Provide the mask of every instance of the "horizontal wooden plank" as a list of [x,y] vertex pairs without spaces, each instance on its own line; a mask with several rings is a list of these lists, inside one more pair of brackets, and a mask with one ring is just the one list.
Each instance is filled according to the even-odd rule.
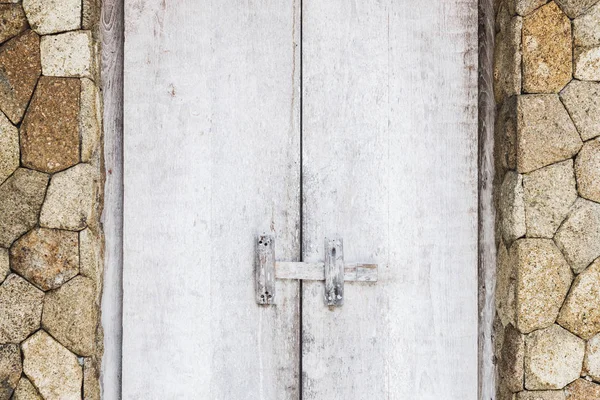
[[[292,279],[322,281],[325,281],[324,263],[320,262],[276,262],[275,266],[277,279]],[[352,263],[344,265],[344,281],[375,282],[378,280],[378,264],[356,263]]]

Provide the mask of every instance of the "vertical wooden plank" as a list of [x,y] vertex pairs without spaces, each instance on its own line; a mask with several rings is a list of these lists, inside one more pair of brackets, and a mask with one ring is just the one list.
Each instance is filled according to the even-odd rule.
[[270,0],[251,1],[183,0],[175,2],[160,0],[131,0],[125,4],[125,172],[123,398],[133,399],[298,399],[298,282],[278,281],[276,290],[281,299],[275,307],[260,307],[255,300],[254,262],[256,233],[265,232],[277,237],[275,253],[289,261],[299,256],[299,180],[298,35],[298,11],[295,3]]
[[101,82],[103,98],[103,114],[105,181],[104,202],[102,221],[105,239],[104,260],[104,278],[101,311],[104,340],[104,349],[101,367],[101,381],[102,399],[121,399],[122,321],[122,298],[123,202],[123,154],[122,150],[123,130],[123,0],[102,0],[100,27],[102,42]]
[[493,88],[493,80],[495,19],[493,0],[479,0],[479,8],[478,107],[478,125],[479,159],[478,163],[479,183],[479,207],[478,211],[479,225],[479,374],[479,399],[496,399],[496,372],[493,339],[493,326],[495,314],[496,262],[495,222],[496,214],[493,199],[494,155],[494,140],[495,102]]
[[330,234],[344,238],[345,261],[379,263],[377,283],[346,282],[343,307],[329,309],[321,304],[322,283],[312,281],[303,283],[303,399],[366,399],[473,400],[477,398],[477,0],[433,0],[426,7],[409,0],[383,1],[303,0],[303,101],[304,257],[307,262],[323,261],[321,241]]

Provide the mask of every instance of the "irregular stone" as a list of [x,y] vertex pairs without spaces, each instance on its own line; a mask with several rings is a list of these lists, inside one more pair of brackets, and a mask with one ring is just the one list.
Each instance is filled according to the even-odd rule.
[[600,204],[579,198],[575,203],[566,219],[558,230],[555,236],[555,241],[569,263],[575,273],[579,273],[585,269],[590,263],[600,256]]
[[39,290],[22,278],[15,274],[10,274],[0,287],[0,322],[0,343],[19,343],[40,327],[44,293]]
[[524,391],[517,394],[516,400],[565,400],[565,393],[561,390],[551,390],[549,391]]
[[19,138],[18,129],[11,124],[4,114],[0,112],[0,184],[6,180],[19,166]]
[[0,44],[14,37],[27,29],[28,23],[22,7],[18,4],[0,4]]
[[522,32],[523,90],[528,93],[555,93],[559,91],[571,80],[572,72],[572,53],[571,24],[569,19],[554,2],[550,2],[523,19]]
[[510,260],[508,252],[502,240],[501,240],[498,248],[497,259],[497,278],[495,294],[496,309],[503,326],[511,324],[515,324],[515,306],[516,272],[514,267],[514,263]]
[[495,39],[494,70],[494,90],[496,103],[501,104],[505,98],[513,95],[520,94],[521,88],[521,41],[522,17],[513,17],[508,23],[508,27],[497,34]]
[[600,381],[600,335],[596,335],[587,341],[586,350],[586,354],[584,360],[584,370],[582,375],[586,375],[597,381]]
[[583,141],[588,140],[600,135],[600,83],[596,82],[588,82],[573,80],[560,94],[561,99],[573,121]]
[[573,168],[573,161],[569,159],[537,170],[524,175],[523,181],[527,237],[543,237],[552,238],[577,198],[577,192],[575,176]]
[[23,6],[32,29],[36,31],[38,34],[43,35],[79,29],[81,24],[81,12],[82,6],[80,0],[23,0]]
[[0,285],[10,273],[10,269],[9,254],[7,249],[0,248]]
[[569,266],[552,240],[548,239],[518,239],[510,249],[510,256],[516,266],[517,273],[516,292],[516,318],[517,328],[523,333],[527,333],[550,326],[554,323],[572,282],[572,274]]
[[565,328],[584,339],[588,339],[600,332],[600,259],[597,259],[594,263],[578,276],[576,277],[570,292],[560,312],[557,322]]
[[598,3],[590,9],[587,13],[573,20],[573,37],[575,46],[579,46],[588,47],[600,45],[600,3]]
[[515,328],[511,325],[508,325],[505,330],[501,356],[498,365],[498,371],[501,378],[505,385],[513,392],[517,392],[523,390],[524,369],[524,336]]
[[100,9],[101,10],[101,0],[83,0],[82,9],[82,29],[87,30],[94,30],[97,24],[100,19],[99,14]]
[[0,246],[8,248],[12,244],[14,240],[35,226],[37,222],[37,218],[41,208],[48,181],[48,175],[36,171],[20,168],[0,186]]
[[500,381],[497,386],[496,400],[514,400],[516,399],[516,395],[512,392]]
[[518,96],[517,117],[517,170],[521,173],[526,173],[553,163],[569,159],[579,151],[583,144],[579,135],[568,114],[557,95],[553,94],[546,95],[528,95]]
[[94,352],[95,334],[97,322],[97,314],[95,304],[94,282],[88,278],[77,276],[58,289],[47,293],[44,303],[42,325],[45,330],[71,351],[80,356],[91,356]]
[[91,358],[84,358],[83,375],[83,400],[101,400],[101,393],[99,381],[100,374],[99,365]]
[[509,243],[520,237],[524,236],[526,232],[525,217],[524,195],[523,188],[523,176],[513,171],[508,171],[506,174],[500,189],[500,200],[499,204],[503,234],[504,240]]
[[45,400],[81,400],[82,369],[76,356],[62,346],[44,331],[40,330],[30,337],[22,344],[23,356],[23,370],[27,376],[38,390]]
[[586,143],[584,145],[577,156],[575,163],[575,170],[577,178],[577,187],[580,195],[585,198],[600,203],[600,140],[594,140]]
[[592,81],[600,81],[600,47],[592,47],[590,48],[576,48],[574,60],[575,65],[573,75],[576,79]]
[[4,44],[0,48],[0,110],[15,124],[21,121],[34,89],[41,72],[39,36],[29,29],[28,31],[12,39]]
[[21,158],[24,166],[30,168],[49,173],[61,171],[78,163],[80,158],[79,110],[80,98],[80,80],[72,78],[41,77],[20,130],[21,138]]
[[561,389],[571,382],[579,378],[582,366],[585,348],[585,342],[558,325],[553,325],[545,329],[536,331],[527,336],[525,340],[525,387],[529,390]]
[[20,351],[18,345],[14,344],[7,344],[5,345],[0,345],[0,399],[9,399],[17,385],[21,376],[22,371],[22,367]]
[[600,385],[593,383],[583,379],[578,379],[572,383],[565,388],[566,400],[596,400],[600,399]]
[[573,18],[578,16],[587,10],[593,5],[599,1],[597,0],[556,0],[556,2],[568,17]]
[[79,77],[91,77],[92,71],[92,39],[90,31],[75,31],[55,35],[42,37],[40,46],[43,75],[48,76]]
[[492,333],[492,339],[494,350],[494,356],[497,360],[501,357],[502,351],[502,345],[504,341],[504,333],[505,327],[496,313],[496,315],[493,320]]
[[517,165],[516,156],[517,126],[517,100],[519,96],[513,96],[504,100],[496,117],[494,132],[494,139],[495,167],[496,171],[501,180],[507,170],[515,170]]
[[79,233],[79,238],[80,248],[79,252],[80,256],[80,274],[91,279],[97,283],[101,282],[103,270],[101,262],[101,252],[102,246],[101,239],[98,234],[94,232],[91,228],[86,228]]
[[18,385],[14,392],[12,400],[44,400],[39,394],[37,390],[29,380],[24,376],[20,380]]
[[86,78],[81,78],[81,110],[79,116],[79,128],[81,136],[81,160],[84,162],[96,161],[100,155],[100,142],[101,134],[100,125],[101,117],[100,112],[101,110],[99,92],[94,82]]
[[543,5],[547,3],[548,0],[509,0],[509,8],[512,15],[517,14],[523,16],[527,15],[534,11]]
[[38,228],[29,232],[16,241],[11,248],[12,269],[33,284],[44,291],[58,288],[79,273],[79,259],[78,236],[77,232],[42,228]]
[[497,5],[495,12],[494,27],[495,25],[496,39],[498,34],[506,31],[512,18],[514,14],[510,12],[509,8],[510,4],[507,4],[515,0],[494,0]]
[[71,230],[83,230],[91,220],[94,206],[96,202],[97,193],[95,180],[97,175],[93,167],[88,164],[79,164],[69,169],[56,174],[52,177],[41,213],[40,218],[40,225],[44,227]]

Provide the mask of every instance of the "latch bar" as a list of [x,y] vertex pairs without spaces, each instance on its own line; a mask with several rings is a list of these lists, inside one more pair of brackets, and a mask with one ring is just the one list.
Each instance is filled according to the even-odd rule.
[[[275,266],[275,274],[277,279],[287,279],[304,280],[325,281],[324,262],[292,262],[276,261]],[[355,281],[359,282],[376,282],[378,279],[378,264],[354,263],[344,264],[344,282],[351,282]]]
[[325,304],[329,306],[342,306],[344,298],[344,281],[365,282],[376,282],[378,278],[378,265],[367,263],[352,263],[346,264],[344,260],[342,239],[325,239],[325,262],[295,262],[275,261],[275,240],[273,236],[264,234],[257,237],[256,246],[256,263],[255,267],[256,287],[256,300],[258,304],[265,305],[275,304],[276,291],[275,284],[276,279],[316,280],[325,281]]

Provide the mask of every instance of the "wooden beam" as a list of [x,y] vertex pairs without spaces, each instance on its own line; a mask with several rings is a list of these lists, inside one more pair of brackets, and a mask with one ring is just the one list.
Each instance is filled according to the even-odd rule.
[[103,225],[105,241],[103,294],[101,306],[102,324],[104,336],[104,349],[101,367],[101,387],[103,399],[120,399],[122,382],[122,302],[123,298],[122,287],[123,239],[122,235],[123,221],[123,57],[124,34],[123,13],[123,0],[103,0],[101,4],[100,33],[102,40],[101,85],[103,96],[104,165],[105,169],[104,207],[101,220]]
[[494,11],[493,0],[479,0],[479,24],[478,113],[478,172],[479,176],[478,189],[479,193],[478,210],[478,266],[479,304],[478,347],[479,399],[495,399],[496,373],[493,338],[493,324],[495,313],[496,259],[495,238],[495,210],[493,204],[494,157],[493,152],[495,112],[495,104],[493,88],[494,40]]
[[[320,262],[310,263],[312,262],[276,262],[275,266],[276,276],[277,279],[293,279],[302,280],[325,281],[324,263]],[[357,281],[358,282],[376,282],[378,279],[378,264],[356,263],[344,265],[344,281],[349,282]]]

